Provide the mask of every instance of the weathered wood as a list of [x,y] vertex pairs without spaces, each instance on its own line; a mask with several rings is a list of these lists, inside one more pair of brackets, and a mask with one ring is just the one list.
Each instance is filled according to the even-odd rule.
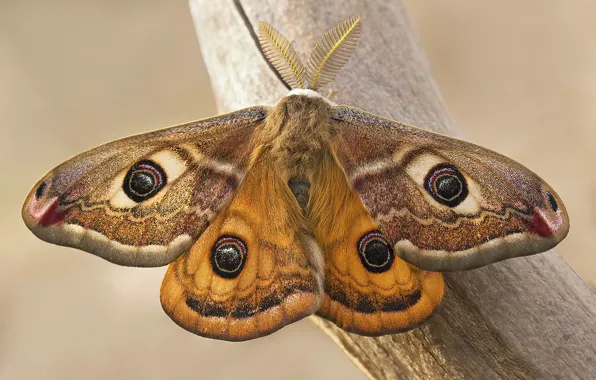
[[[510,260],[472,271],[446,274],[447,291],[441,310],[422,327],[404,334],[372,338],[346,333],[327,321],[312,318],[352,359],[371,378],[385,379],[402,378],[430,379],[483,378],[531,378],[596,379],[596,298],[578,277],[555,252]],[[264,60],[258,49],[255,33],[259,20],[265,20],[280,30],[294,45],[299,54],[306,57],[316,39],[332,26],[354,15],[362,17],[362,36],[355,55],[342,71],[334,85],[333,102],[353,105],[384,116],[452,135],[457,134],[408,18],[402,1],[359,0],[332,1],[310,0],[224,0],[190,0],[191,7],[203,55],[211,78],[218,106],[222,112],[258,104],[273,104],[288,91]]]

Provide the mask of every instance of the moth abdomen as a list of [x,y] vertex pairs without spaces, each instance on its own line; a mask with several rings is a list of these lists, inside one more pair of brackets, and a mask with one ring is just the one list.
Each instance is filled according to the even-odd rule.
[[288,186],[289,186],[301,209],[303,214],[305,215],[310,195],[310,188],[311,186],[309,182],[303,179],[299,178],[291,178],[288,182]]

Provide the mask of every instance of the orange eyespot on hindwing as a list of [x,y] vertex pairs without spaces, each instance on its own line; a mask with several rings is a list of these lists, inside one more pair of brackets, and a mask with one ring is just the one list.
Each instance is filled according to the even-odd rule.
[[424,187],[428,192],[437,202],[450,207],[455,207],[465,200],[468,194],[468,189],[466,181],[464,177],[458,169],[452,165],[443,163],[435,166],[429,172],[424,181]]
[[379,231],[370,231],[363,235],[359,240],[357,244],[357,248],[360,259],[367,271],[374,273],[381,273],[389,270],[392,266],[395,256],[393,248]]
[[246,260],[247,250],[246,244],[240,239],[234,236],[222,236],[215,243],[211,251],[211,264],[215,273],[221,277],[231,279],[237,277],[241,272],[244,266]]
[[123,190],[130,199],[136,202],[142,202],[152,197],[160,191],[165,186],[167,179],[165,172],[157,163],[149,160],[144,160],[133,165],[126,175],[123,182]]

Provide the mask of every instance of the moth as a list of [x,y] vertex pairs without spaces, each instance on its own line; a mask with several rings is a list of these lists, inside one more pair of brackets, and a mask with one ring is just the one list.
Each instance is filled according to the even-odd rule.
[[569,219],[561,199],[549,185],[525,167],[488,149],[371,114],[353,107],[333,104],[317,90],[330,85],[357,45],[361,21],[356,16],[332,28],[316,44],[305,66],[286,38],[268,24],[261,22],[259,38],[263,54],[292,90],[275,105],[251,107],[231,113],[114,141],[73,157],[46,174],[32,189],[22,208],[23,221],[36,236],[51,243],[82,249],[119,265],[143,267],[169,266],[161,288],[161,302],[166,313],[182,328],[205,337],[234,341],[259,338],[314,313],[348,331],[371,336],[407,331],[421,324],[437,309],[445,293],[442,272],[472,269],[508,258],[542,252],[556,246],[568,233]]

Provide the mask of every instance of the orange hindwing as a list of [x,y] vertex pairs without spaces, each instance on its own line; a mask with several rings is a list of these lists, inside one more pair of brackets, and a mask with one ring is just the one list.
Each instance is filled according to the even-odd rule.
[[161,302],[166,313],[180,326],[201,336],[234,341],[251,339],[265,335],[315,312],[320,302],[321,276],[316,273],[319,266],[312,262],[311,250],[317,246],[305,228],[298,204],[287,187],[270,164],[259,158],[250,170],[230,204],[220,212],[188,252],[170,264],[161,289]]
[[443,274],[423,271],[400,259],[386,240],[354,191],[348,185],[345,176],[330,154],[324,158],[319,170],[314,173],[308,212],[308,223],[324,253],[325,265],[324,299],[317,314],[334,322],[343,329],[365,335],[379,335],[403,331],[416,327],[429,317],[440,304],[444,291]]

